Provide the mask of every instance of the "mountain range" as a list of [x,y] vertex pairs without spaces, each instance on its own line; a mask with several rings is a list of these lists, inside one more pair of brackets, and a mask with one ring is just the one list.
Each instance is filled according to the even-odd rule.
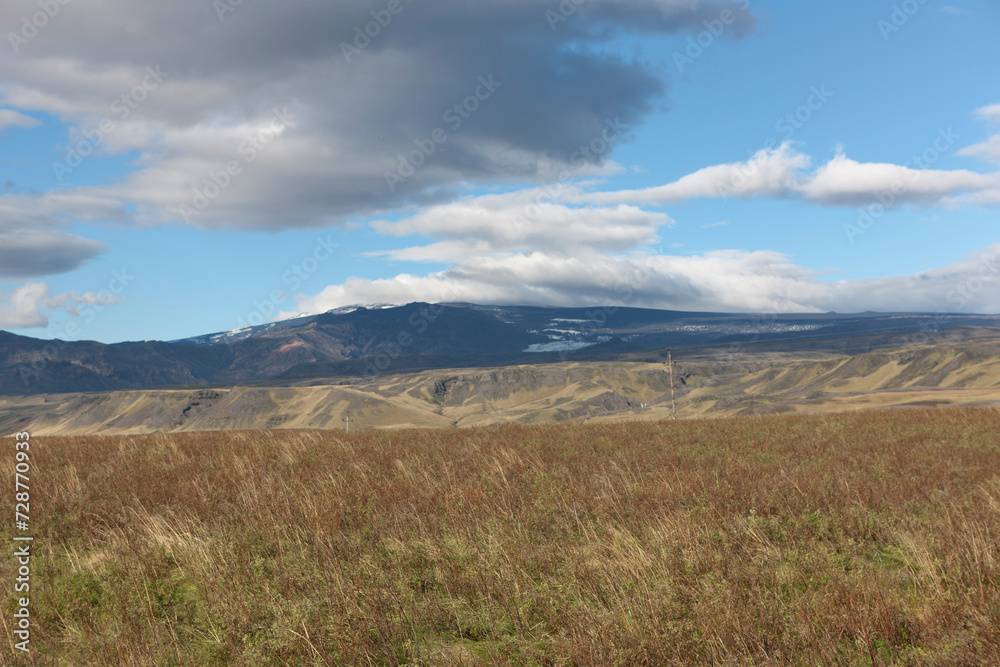
[[7,396],[118,390],[228,385],[302,385],[330,378],[354,378],[442,368],[476,368],[591,360],[659,362],[665,358],[668,347],[681,357],[709,359],[778,351],[786,354],[822,351],[855,354],[919,343],[1000,337],[1000,316],[984,315],[903,313],[747,314],[683,312],[621,307],[574,308],[494,306],[463,303],[435,304],[417,302],[401,306],[351,307],[293,319],[173,341],[139,341],[105,344],[92,341],[47,341],[0,332],[0,394]]

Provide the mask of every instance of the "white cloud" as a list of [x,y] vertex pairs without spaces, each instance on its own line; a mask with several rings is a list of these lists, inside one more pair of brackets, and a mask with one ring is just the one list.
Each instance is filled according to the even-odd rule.
[[[708,167],[666,185],[637,191],[593,192],[594,183],[563,184],[467,198],[429,206],[402,221],[375,221],[371,226],[383,236],[427,236],[429,243],[374,254],[400,260],[452,263],[448,270],[422,276],[403,274],[380,280],[351,279],[300,300],[300,312],[314,312],[357,303],[401,303],[415,300],[572,305],[627,303],[638,306],[692,310],[934,310],[947,302],[957,269],[864,282],[828,283],[775,252],[717,251],[691,256],[647,255],[639,250],[659,242],[659,232],[674,223],[665,213],[645,210],[639,205],[670,203],[696,197],[798,197],[822,205],[869,204],[878,190],[896,191],[896,201],[928,205],[1000,204],[1000,187],[996,175],[962,170],[916,169],[902,165],[856,162],[841,152],[811,172],[812,159],[786,142],[777,148],[761,150],[749,161]],[[164,183],[184,170],[169,168],[140,172],[131,185],[58,191],[35,197],[19,195],[0,198],[8,220],[69,221],[73,209],[89,220],[124,216],[120,198],[108,194],[113,188],[134,189],[141,204],[139,216],[154,220],[156,208],[166,206]],[[251,123],[219,131],[227,140],[213,143],[207,127],[182,140],[222,164],[230,143],[255,127]],[[256,201],[261,210],[278,217],[283,214],[264,187],[231,204],[222,197],[212,206],[234,216],[247,201]],[[307,177],[308,166],[296,163],[295,137],[270,149],[274,160],[286,164],[288,182]],[[21,321],[37,320],[41,310],[23,307],[13,310]],[[992,307],[985,293],[968,302],[972,310]],[[71,307],[86,297],[48,301],[46,307]],[[175,181],[173,191],[180,192],[186,184]]]
[[978,157],[993,164],[1000,164],[1000,135],[993,135],[983,142],[969,146],[958,151],[958,155]]
[[864,280],[824,282],[811,271],[792,263],[788,256],[776,252],[715,251],[687,257],[639,254],[615,258],[597,253],[586,253],[576,257],[554,256],[543,253],[519,253],[507,256],[471,258],[444,271],[424,276],[404,274],[381,280],[351,279],[339,285],[331,285],[314,296],[301,296],[298,305],[300,313],[313,313],[358,303],[390,303],[468,301],[479,303],[566,306],[613,305],[700,311],[755,312],[837,312],[882,311],[1000,313],[1000,243],[949,266],[918,274]]
[[811,201],[825,205],[857,206],[871,203],[878,193],[891,192],[895,202],[917,203],[929,205],[939,204],[947,197],[961,193],[984,190],[1000,185],[1000,177],[996,174],[981,174],[966,170],[945,170],[917,169],[893,164],[875,163],[860,163],[847,157],[841,152],[834,157],[798,186],[798,191]]
[[696,311],[777,312],[937,311],[1000,313],[1000,243],[951,265],[919,274],[850,281],[825,281],[813,271],[797,265],[785,254],[767,251],[719,250],[685,257],[637,252],[615,257],[590,249],[580,249],[575,254],[534,252],[502,253],[466,258],[443,271],[422,276],[403,274],[380,280],[353,278],[338,285],[329,286],[316,295],[299,297],[298,312],[314,313],[357,303],[389,303],[467,301],[476,303],[569,306],[615,305]]
[[[469,301],[482,303],[552,305],[623,305],[684,310],[777,311],[939,310],[951,304],[979,313],[998,308],[989,288],[959,304],[953,304],[954,290],[975,271],[973,260],[921,274],[869,280],[830,282],[781,253],[766,251],[721,250],[686,256],[648,253],[663,229],[674,224],[670,218],[619,201],[653,202],[714,192],[727,183],[744,196],[764,194],[798,196],[822,205],[868,203],[879,188],[893,191],[898,201],[946,205],[950,192],[971,192],[985,198],[995,177],[962,170],[949,171],[855,162],[841,153],[812,173],[802,171],[811,161],[786,144],[775,150],[762,151],[749,162],[707,169],[662,188],[640,191],[596,193],[588,190],[593,184],[537,188],[469,198],[429,208],[401,221],[372,223],[378,234],[398,236],[419,235],[430,238],[427,244],[376,254],[401,259],[452,263],[446,270],[421,276],[406,274],[379,280],[354,278],[311,296],[300,296],[299,312],[319,312],[356,303],[404,303],[412,301]],[[705,227],[724,226],[725,220]],[[999,246],[989,250],[996,257]]]
[[48,324],[48,319],[45,313],[47,300],[49,296],[49,286],[44,283],[29,282],[10,293],[0,292],[0,328],[22,328],[43,327]]
[[[400,260],[454,261],[486,253],[520,250],[533,250],[554,254],[566,254],[584,248],[598,248],[605,252],[618,252],[657,242],[657,229],[674,223],[665,213],[646,211],[634,206],[570,206],[555,202],[546,188],[535,188],[502,194],[470,197],[452,203],[431,207],[407,219],[397,222],[375,221],[371,226],[382,235],[405,236],[418,234],[441,239],[433,244],[377,253]],[[560,194],[569,195],[577,188],[560,188]]]
[[[990,163],[1000,165],[1000,134],[994,134],[983,142],[969,146],[958,151],[958,155],[978,157]],[[977,116],[992,124],[1000,123],[1000,103],[980,107],[974,112]]]
[[21,127],[28,128],[40,126],[42,124],[39,120],[10,109],[5,108],[0,110],[0,132],[10,127]]
[[[812,203],[825,206],[858,206],[872,203],[879,194],[891,193],[893,202],[931,206],[980,204],[990,201],[977,195],[1000,188],[1000,172],[984,174],[966,170],[938,170],[926,168],[926,163],[914,163],[917,167],[884,163],[862,163],[847,157],[842,151],[810,173],[807,169],[813,162],[810,157],[792,148],[791,142],[785,142],[776,149],[762,149],[747,161],[706,167],[665,185],[639,190],[583,193],[575,197],[578,201],[596,203],[674,204],[697,198],[713,198],[800,197]],[[958,155],[980,155],[1000,164],[1000,134],[986,142],[960,150]],[[933,156],[943,152],[935,147]],[[945,147],[947,142],[939,141],[938,146]],[[957,199],[964,194],[967,199]]]
[[44,327],[48,325],[51,312],[61,308],[72,317],[78,317],[81,313],[81,309],[89,306],[98,311],[104,307],[121,303],[124,298],[107,291],[99,293],[73,291],[52,296],[49,284],[31,281],[24,284],[9,292],[0,292],[0,329]]
[[689,199],[705,197],[729,197],[746,198],[764,196],[787,196],[795,192],[798,186],[801,171],[810,165],[811,158],[793,149],[791,142],[784,142],[777,148],[760,150],[750,160],[706,167],[665,185],[639,190],[591,193],[580,197],[584,201],[605,204],[615,203],[662,204],[678,203]]
[[976,109],[975,114],[991,123],[1000,123],[1000,103],[996,103]]

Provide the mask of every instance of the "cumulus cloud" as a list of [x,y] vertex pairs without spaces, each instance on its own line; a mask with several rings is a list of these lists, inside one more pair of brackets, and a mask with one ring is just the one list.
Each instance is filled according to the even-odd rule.
[[49,284],[30,281],[10,291],[0,291],[0,329],[30,328],[45,327],[49,322],[49,314],[54,310],[62,308],[72,317],[79,316],[83,307],[101,308],[121,302],[121,297],[107,292],[98,293],[73,291],[52,296]]
[[28,283],[8,293],[0,292],[0,328],[20,328],[43,327],[48,324],[48,319],[44,312],[46,306],[45,303],[49,295],[49,286],[43,283]]

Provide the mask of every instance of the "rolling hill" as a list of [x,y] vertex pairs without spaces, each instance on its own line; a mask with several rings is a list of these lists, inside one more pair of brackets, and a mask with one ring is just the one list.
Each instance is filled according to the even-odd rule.
[[[509,422],[530,423],[668,419],[672,414],[668,369],[663,362],[573,360],[560,363],[420,371],[305,382],[283,386],[220,385],[212,388],[145,390],[56,394],[0,398],[0,433],[29,429],[34,434],[137,433],[239,429],[344,428],[343,418],[350,414],[352,429],[491,425]],[[791,412],[822,412],[866,408],[968,404],[1000,404],[1000,338],[891,349],[853,355],[818,352],[742,352],[724,357],[703,353],[679,358],[674,368],[678,418]]]

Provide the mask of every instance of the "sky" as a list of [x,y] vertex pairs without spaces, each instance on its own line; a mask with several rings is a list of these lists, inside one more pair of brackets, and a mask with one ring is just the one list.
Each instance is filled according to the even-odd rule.
[[120,0],[6,0],[0,7],[0,301],[0,329],[36,338],[97,341],[171,340],[358,304],[460,301],[508,305],[617,306],[748,313],[893,311],[1000,313],[1000,5],[993,0],[844,0],[833,4],[794,0],[355,0],[177,0],[157,3]]

